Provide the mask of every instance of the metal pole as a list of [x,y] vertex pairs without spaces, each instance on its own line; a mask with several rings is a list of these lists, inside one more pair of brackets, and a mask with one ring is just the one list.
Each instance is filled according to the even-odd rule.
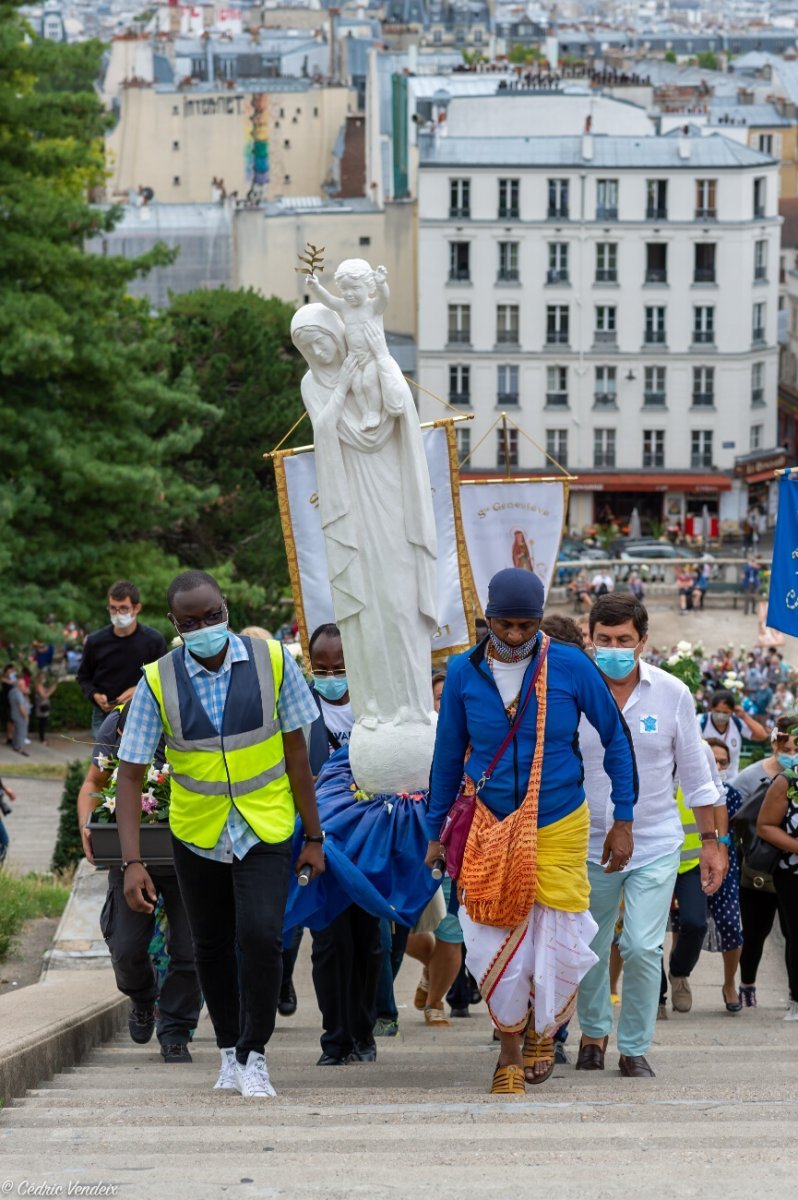
[[509,435],[507,415],[503,412],[501,415],[503,439],[503,448],[505,464],[505,478],[508,479],[511,477],[509,441]]

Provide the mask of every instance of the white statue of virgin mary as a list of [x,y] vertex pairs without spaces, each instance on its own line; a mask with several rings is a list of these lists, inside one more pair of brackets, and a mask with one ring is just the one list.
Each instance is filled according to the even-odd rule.
[[347,351],[341,318],[319,303],[302,306],[292,321],[290,335],[310,367],[301,384],[302,397],[313,424],[320,511],[336,620],[341,630],[351,702],[356,721],[350,743],[350,762],[356,784],[368,792],[405,792],[427,787],[434,739],[434,719],[431,689],[431,638],[437,628],[435,594],[436,538],[430,483],[418,418],[407,383],[387,350],[378,324],[365,324],[365,338],[376,360],[382,403],[379,425],[364,430],[350,388],[359,364]]

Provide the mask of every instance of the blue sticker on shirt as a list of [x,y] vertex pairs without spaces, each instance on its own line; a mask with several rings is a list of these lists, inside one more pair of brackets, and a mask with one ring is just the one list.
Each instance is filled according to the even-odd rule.
[[650,715],[640,718],[640,733],[656,733],[658,730],[658,720],[656,716]]

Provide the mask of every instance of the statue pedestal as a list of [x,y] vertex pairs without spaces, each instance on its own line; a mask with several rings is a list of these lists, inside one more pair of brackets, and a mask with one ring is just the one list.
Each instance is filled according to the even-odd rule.
[[435,739],[437,714],[432,713],[430,722],[378,723],[371,728],[358,721],[353,728],[349,744],[349,758],[353,777],[358,787],[368,793],[404,794],[428,789]]

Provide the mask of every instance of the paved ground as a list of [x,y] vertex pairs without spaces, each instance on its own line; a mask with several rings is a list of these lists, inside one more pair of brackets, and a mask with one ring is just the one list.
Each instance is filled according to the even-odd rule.
[[10,841],[6,867],[18,874],[24,874],[30,871],[49,872],[59,823],[59,806],[64,785],[59,781],[32,779],[13,779],[8,776],[8,783],[18,795],[10,816],[4,818]]
[[[411,1007],[401,1009],[402,1037],[380,1041],[377,1064],[318,1069],[318,1020],[304,944],[298,969],[299,1011],[292,1019],[281,1019],[268,1054],[279,1099],[250,1102],[211,1090],[218,1059],[203,1018],[190,1066],[165,1067],[152,1047],[136,1048],[124,1037],[93,1052],[85,1064],[29,1093],[0,1116],[0,1193],[9,1194],[23,1181],[39,1184],[107,1183],[132,1200],[210,1200],[217,1197],[341,1197],[461,1199],[464,1195],[509,1200],[539,1192],[564,1200],[637,1194],[735,1200],[757,1195],[788,1197],[795,1189],[798,1026],[781,1021],[786,994],[782,949],[770,944],[760,978],[760,1007],[732,1017],[720,1008],[720,956],[705,955],[699,965],[694,1013],[659,1023],[650,1057],[659,1075],[655,1081],[622,1081],[611,1047],[605,1073],[581,1074],[560,1066],[547,1084],[515,1100],[485,1095],[496,1054],[482,1006],[450,1028],[431,1033]],[[407,963],[399,977],[399,1002],[408,1006],[417,978],[416,963]]]

